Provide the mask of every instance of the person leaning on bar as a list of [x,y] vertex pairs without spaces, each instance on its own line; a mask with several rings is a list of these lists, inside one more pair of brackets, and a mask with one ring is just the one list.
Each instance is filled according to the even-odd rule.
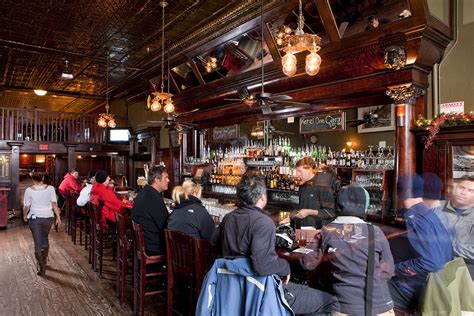
[[[318,174],[316,171],[316,165],[314,160],[310,157],[304,157],[298,161],[295,167],[297,176],[305,183],[299,188],[299,211],[295,214],[291,216],[292,226],[298,228],[302,226],[313,226],[319,228],[321,228],[324,223],[321,217],[325,218],[330,217],[331,219],[335,217],[334,211],[335,205],[335,195],[333,185],[335,181],[335,176],[331,173],[326,173]],[[329,181],[321,181],[325,184],[318,183],[318,176],[322,179],[328,178]],[[321,212],[324,208],[324,213]]]

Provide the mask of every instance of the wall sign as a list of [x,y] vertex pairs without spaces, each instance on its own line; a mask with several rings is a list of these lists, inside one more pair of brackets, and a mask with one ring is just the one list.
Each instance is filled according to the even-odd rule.
[[340,112],[338,113],[326,113],[309,116],[300,118],[300,134],[310,133],[314,133],[328,131],[345,131],[345,112]]
[[49,145],[47,144],[39,144],[38,149],[41,151],[45,151],[49,150]]
[[239,133],[240,131],[239,126],[240,125],[236,124],[234,125],[221,127],[217,127],[213,128],[212,135],[213,142],[214,141],[219,141],[224,140],[235,139],[239,137]]
[[440,104],[440,113],[464,113],[464,101],[458,101],[460,102],[456,102],[446,103]]

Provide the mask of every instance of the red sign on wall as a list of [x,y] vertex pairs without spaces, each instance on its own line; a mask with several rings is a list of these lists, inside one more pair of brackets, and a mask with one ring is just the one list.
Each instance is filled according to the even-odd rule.
[[39,150],[41,150],[45,151],[49,150],[49,145],[47,144],[39,144]]

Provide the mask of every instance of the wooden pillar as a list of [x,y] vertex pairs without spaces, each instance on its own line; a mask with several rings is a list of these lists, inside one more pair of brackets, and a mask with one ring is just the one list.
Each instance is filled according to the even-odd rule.
[[396,122],[397,124],[395,134],[395,155],[394,178],[395,183],[394,190],[394,201],[396,196],[396,185],[398,181],[398,177],[406,173],[416,173],[416,155],[415,136],[410,130],[412,126],[412,121],[415,116],[415,104],[417,103],[417,99],[424,94],[424,90],[414,86],[413,84],[407,84],[388,88],[386,92],[395,102],[396,106]]
[[75,144],[66,144],[65,147],[66,145],[68,156],[68,171],[72,170],[72,169],[76,168],[76,149],[77,145]]
[[19,184],[20,154],[20,148],[23,144],[23,142],[8,142],[8,144],[11,148],[10,167],[11,173],[11,177],[9,199],[9,207],[17,210],[21,209],[22,202],[20,200]]
[[136,187],[136,181],[137,179],[135,171],[135,164],[134,157],[138,152],[138,139],[136,135],[131,135],[130,139],[130,143],[128,161],[128,185],[131,187]]

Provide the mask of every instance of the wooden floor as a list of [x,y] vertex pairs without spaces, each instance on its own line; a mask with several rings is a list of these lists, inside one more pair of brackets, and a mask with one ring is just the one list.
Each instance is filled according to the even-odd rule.
[[[100,279],[97,272],[93,272],[88,262],[88,255],[83,246],[79,245],[73,245],[70,238],[64,231],[64,224],[59,232],[52,230],[49,236],[50,248],[49,260],[45,277],[36,276],[36,264],[34,256],[33,241],[31,233],[27,226],[17,219],[4,230],[0,230],[0,315],[132,315],[131,305],[132,297],[131,287],[128,294],[129,303],[121,306],[115,295],[115,264],[110,257],[104,257],[104,275]],[[146,315],[164,314],[164,307],[153,299],[147,299]]]

